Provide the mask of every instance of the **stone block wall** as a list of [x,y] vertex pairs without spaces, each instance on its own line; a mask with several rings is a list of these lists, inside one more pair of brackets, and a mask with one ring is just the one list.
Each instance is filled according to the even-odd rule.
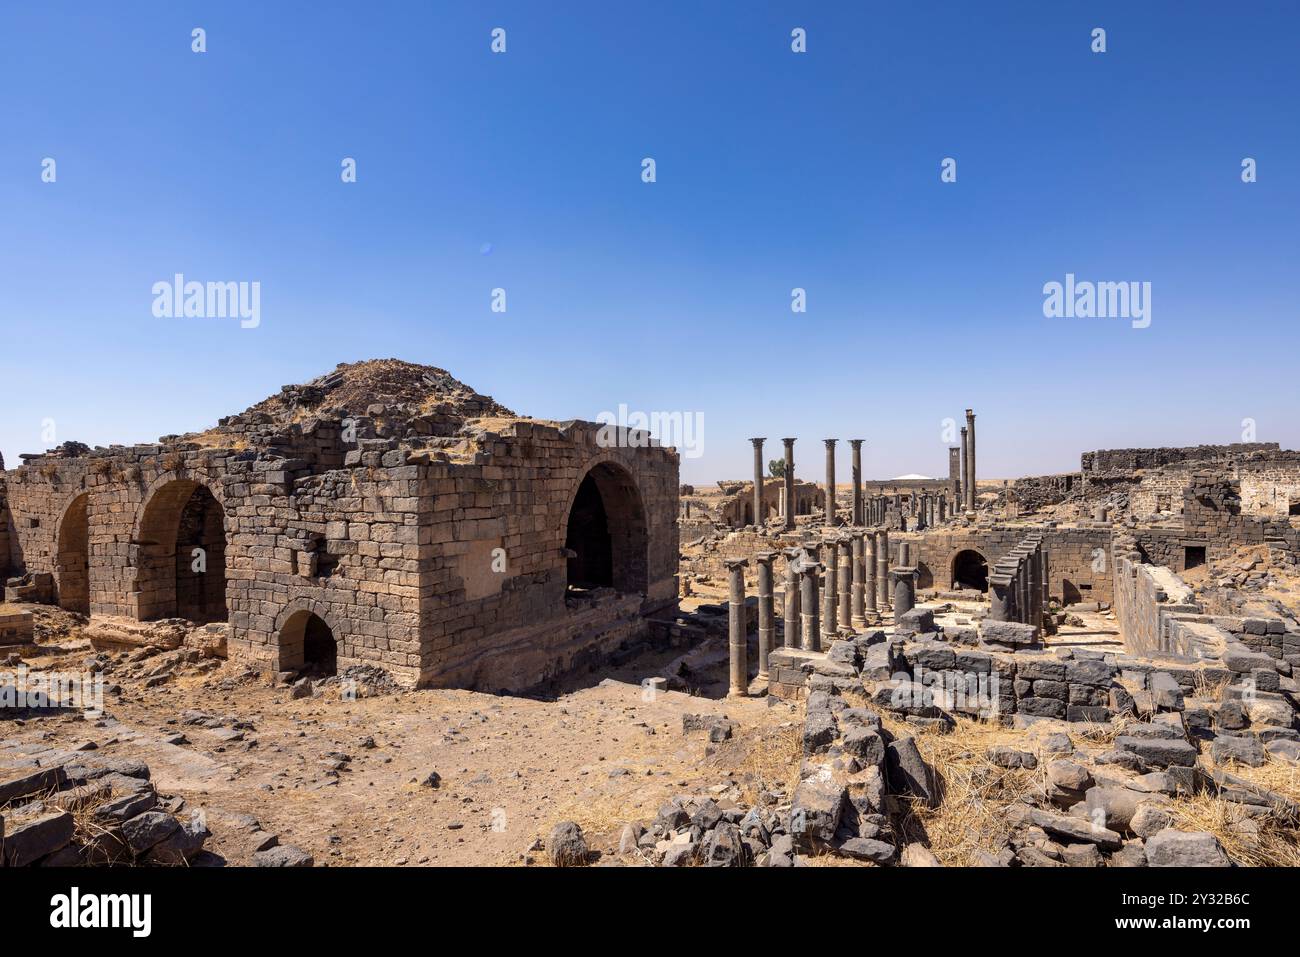
[[[185,579],[192,541],[176,536],[189,501],[208,494],[220,509],[190,520],[193,542],[204,543],[213,582],[224,565],[224,603],[213,600],[218,620],[229,620],[228,655],[276,671],[302,666],[302,621],[314,614],[328,626],[336,642],[338,668],[367,663],[385,668],[402,682],[515,689],[535,684],[645,630],[647,617],[676,604],[678,461],[675,451],[632,441],[605,449],[597,443],[599,425],[518,422],[449,443],[450,452],[398,448],[396,440],[359,438],[354,448],[342,449],[337,424],[316,423],[257,449],[209,449],[196,444],[120,447],[64,457],[52,454],[5,474],[13,532],[5,550],[18,556],[19,570],[51,573],[58,601],[87,584],[90,615],[149,619],[171,617],[204,605],[198,583]],[[605,499],[616,580],[576,602],[566,600],[568,519],[581,483],[590,472]]]
[[1110,563],[1106,560],[1110,545],[1110,525],[1077,525],[1065,526],[1016,523],[988,527],[948,526],[916,534],[906,533],[891,535],[891,564],[897,554],[897,542],[911,541],[921,570],[919,587],[945,589],[953,587],[953,560],[962,550],[973,550],[983,556],[990,567],[1014,548],[1030,531],[1041,531],[1044,536],[1043,547],[1048,551],[1050,596],[1055,600],[1067,604],[1083,601],[1112,601]]
[[1115,613],[1126,649],[1137,656],[1174,655],[1191,659],[1216,658],[1221,654],[1226,640],[1195,599],[1192,590],[1168,568],[1144,563],[1131,537],[1120,534],[1116,539],[1112,558],[1115,568]]
[[[489,440],[475,462],[429,465],[425,473],[427,549],[422,549],[421,630],[425,638],[420,668],[422,683],[510,689],[528,687],[569,668],[594,646],[616,644],[646,627],[646,618],[676,606],[677,595],[679,463],[675,451],[655,446],[643,448],[600,447],[595,426],[571,422],[563,428],[521,421]],[[567,567],[564,553],[568,516],[580,485],[587,474],[595,474],[607,512],[623,512],[618,522],[632,538],[623,544],[640,556],[620,570],[619,543],[615,542],[613,589],[573,603],[566,601]],[[505,572],[492,571],[492,552],[504,548]]]

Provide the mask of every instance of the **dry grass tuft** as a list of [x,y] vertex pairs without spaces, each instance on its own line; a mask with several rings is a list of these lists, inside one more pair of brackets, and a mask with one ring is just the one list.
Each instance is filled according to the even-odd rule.
[[1253,816],[1245,806],[1205,793],[1176,801],[1168,807],[1173,817],[1173,827],[1180,830],[1209,832],[1215,835],[1233,861],[1244,866],[1300,867],[1300,840],[1294,825],[1287,825],[1275,815]]
[[758,792],[765,787],[782,786],[787,796],[792,795],[797,784],[802,757],[802,727],[800,722],[792,722],[789,727],[766,728],[758,731],[752,743],[747,742],[746,754],[738,769],[743,783],[741,790],[743,801],[752,805],[758,802]]
[[1024,732],[962,717],[957,718],[955,730],[947,734],[914,727],[885,716],[885,726],[893,735],[914,735],[926,761],[942,776],[944,790],[941,805],[933,809],[914,801],[901,827],[909,842],[925,843],[945,866],[970,866],[976,864],[976,850],[994,854],[1004,846],[1011,830],[1007,820],[1007,810],[1012,804],[1028,802],[1045,790],[1045,772],[1041,766],[1033,770],[1000,768],[989,761],[988,750],[996,744],[1027,749]]

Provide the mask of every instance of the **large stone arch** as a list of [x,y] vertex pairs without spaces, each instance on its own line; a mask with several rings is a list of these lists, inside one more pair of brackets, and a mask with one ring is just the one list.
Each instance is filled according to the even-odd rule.
[[225,567],[227,536],[225,505],[220,485],[184,472],[166,472],[150,485],[138,510],[132,539],[134,576],[133,599],[138,620],[183,617],[201,623],[224,621],[228,618]]
[[54,563],[56,592],[59,606],[67,610],[89,615],[90,609],[89,491],[82,491],[75,494],[62,510],[54,533],[55,550]]
[[306,654],[312,618],[318,620],[327,628],[335,646],[334,660],[336,665],[339,660],[351,656],[347,636],[342,632],[333,616],[322,603],[309,599],[297,599],[284,607],[276,618],[274,630],[277,650],[277,671],[295,671],[303,669],[310,663]]
[[610,587],[624,594],[647,593],[649,585],[649,525],[642,494],[634,476],[625,464],[611,454],[589,461],[570,492],[559,531],[566,548],[577,554],[566,562],[566,585],[570,590],[581,587]]

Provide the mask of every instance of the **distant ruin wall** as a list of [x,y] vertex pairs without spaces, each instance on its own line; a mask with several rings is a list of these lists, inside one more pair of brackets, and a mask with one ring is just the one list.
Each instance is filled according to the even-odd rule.
[[1095,472],[1129,471],[1154,468],[1184,461],[1215,461],[1262,451],[1279,451],[1279,443],[1237,443],[1225,445],[1205,445],[1192,447],[1102,450],[1081,453],[1081,470],[1086,473]]

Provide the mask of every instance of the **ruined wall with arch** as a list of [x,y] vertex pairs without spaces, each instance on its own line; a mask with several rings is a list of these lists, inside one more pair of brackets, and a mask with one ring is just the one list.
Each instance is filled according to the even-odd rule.
[[[366,663],[384,668],[402,683],[516,689],[532,686],[647,632],[649,617],[676,607],[678,460],[675,451],[625,436],[611,448],[600,444],[597,424],[510,421],[498,431],[446,442],[454,451],[400,448],[391,440],[362,440],[346,452],[324,454],[203,448],[193,445],[117,447],[72,455],[50,454],[5,474],[13,533],[7,548],[18,571],[49,572],[71,601],[94,617],[146,620],[173,616],[226,621],[228,656],[274,672],[286,663],[283,631],[295,608],[308,608],[330,627],[340,668]],[[610,585],[574,599],[567,589],[569,513],[585,475],[598,478],[616,570]],[[195,547],[207,557],[206,577],[190,575]]]
[[[420,625],[424,637],[421,682],[438,685],[515,689],[529,687],[598,657],[604,651],[646,630],[648,617],[675,606],[677,596],[679,480],[677,452],[654,445],[602,446],[598,427],[589,423],[514,422],[483,444],[491,453],[483,462],[438,462],[427,466],[423,486],[430,516]],[[595,468],[604,475],[602,492],[624,497],[612,506],[626,520],[634,496],[636,518],[645,527],[636,534],[639,571],[622,582],[644,582],[644,592],[610,588],[575,601],[567,594],[569,560],[565,552],[570,511],[585,477]],[[492,571],[494,555],[505,571]]]
[[961,551],[972,550],[985,557],[990,567],[1010,551],[1033,529],[1044,532],[1044,546],[1049,552],[1049,583],[1051,596],[1066,604],[1084,601],[1113,601],[1113,575],[1109,560],[1111,528],[1108,524],[1036,525],[1029,523],[1007,523],[988,526],[950,526],[918,533],[894,533],[890,535],[891,564],[896,561],[898,542],[912,541],[915,559],[928,568],[935,589],[948,590],[953,587],[953,561]]

